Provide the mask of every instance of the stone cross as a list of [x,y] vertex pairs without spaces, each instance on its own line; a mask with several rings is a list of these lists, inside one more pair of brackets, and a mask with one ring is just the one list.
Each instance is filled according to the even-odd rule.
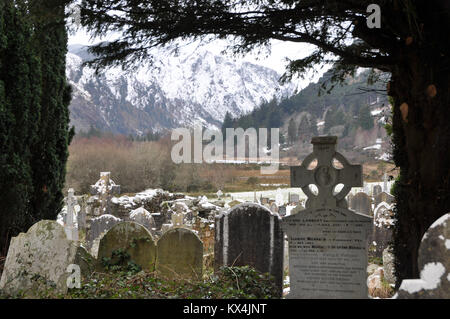
[[78,240],[78,230],[75,226],[74,222],[75,214],[75,206],[77,202],[75,197],[73,188],[68,189],[67,206],[67,211],[65,227],[66,234],[69,240],[79,241]]
[[120,185],[116,185],[114,181],[110,177],[111,172],[100,172],[100,178],[95,185],[91,185],[91,195],[98,195],[101,201],[101,210],[100,215],[109,214],[109,204],[113,194],[120,194]]
[[[353,187],[360,187],[363,185],[362,174],[362,165],[350,165],[344,156],[336,151],[337,136],[325,136],[323,137],[312,137],[313,152],[304,159],[301,166],[291,167],[291,187],[301,187],[303,191],[308,197],[306,204],[306,208],[313,207],[336,207],[347,208],[347,204],[345,197]],[[334,158],[345,167],[342,169],[336,169],[333,165]],[[314,195],[308,186],[311,184],[316,185],[318,189],[318,194]],[[339,184],[345,185],[339,193],[334,194],[334,187]],[[317,159],[317,165],[313,170],[307,169],[314,159]]]
[[[307,196],[306,209],[302,210],[299,205],[292,211],[290,215],[282,219],[282,228],[288,238],[289,246],[289,262],[290,292],[287,298],[367,298],[367,240],[372,224],[371,217],[348,210],[345,197],[353,186],[362,186],[362,167],[358,165],[350,165],[342,155],[336,152],[337,137],[329,136],[325,137],[312,137],[313,153],[307,156],[300,167],[291,167],[291,186],[300,186]],[[333,165],[334,158],[343,165],[343,169],[336,169]],[[307,169],[314,159],[317,159],[317,166],[313,169]],[[313,194],[309,187],[312,183],[318,190],[317,195]],[[339,184],[344,184],[340,191],[334,188]]]
[[388,182],[387,173],[385,172],[383,176],[383,190],[384,192],[388,192],[387,187],[388,189]]

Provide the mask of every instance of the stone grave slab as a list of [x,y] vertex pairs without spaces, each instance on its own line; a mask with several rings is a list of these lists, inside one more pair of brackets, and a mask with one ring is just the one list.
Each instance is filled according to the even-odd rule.
[[215,225],[216,237],[214,250],[215,268],[217,271],[222,265],[250,266],[263,273],[269,273],[274,277],[275,283],[279,289],[281,295],[283,271],[283,258],[284,236],[281,230],[281,220],[279,216],[263,206],[255,203],[242,203],[217,216],[215,220]]
[[43,220],[33,225],[26,233],[20,233],[17,237],[13,237],[11,241],[0,282],[0,288],[6,293],[12,295],[22,293],[26,296],[33,297],[35,292],[42,286],[53,286],[59,293],[67,293],[67,280],[70,274],[67,270],[69,265],[74,264],[80,266],[81,275],[81,279],[94,270],[95,260],[87,254],[87,252],[75,242],[68,239],[63,227],[55,221],[47,220]]
[[127,252],[130,256],[130,261],[132,261],[147,271],[153,271],[155,267],[156,255],[156,246],[152,236],[148,230],[142,225],[132,222],[120,222],[110,229],[100,240],[98,252],[98,260],[100,264],[104,258],[113,258],[113,252],[120,249]]
[[172,278],[191,279],[201,279],[203,271],[203,243],[193,231],[185,228],[175,228],[167,230],[158,241],[157,244],[157,254],[156,271],[166,277]]

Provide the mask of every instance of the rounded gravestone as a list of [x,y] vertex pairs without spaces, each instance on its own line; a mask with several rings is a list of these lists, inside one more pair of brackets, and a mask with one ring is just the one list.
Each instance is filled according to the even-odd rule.
[[67,280],[70,274],[67,271],[68,266],[72,264],[80,266],[80,271],[81,279],[86,276],[92,271],[91,266],[93,259],[87,255],[86,251],[75,242],[68,239],[63,227],[55,221],[49,220],[42,220],[35,224],[25,233],[21,233],[16,237],[12,237],[0,283],[0,287],[5,293],[13,295],[22,291],[26,296],[31,296],[43,285],[54,285],[57,291],[63,293],[67,292]]
[[172,228],[164,233],[157,243],[157,254],[156,269],[162,276],[189,279],[202,279],[203,257],[203,243],[193,231],[180,227],[178,228]]
[[114,251],[122,250],[127,252],[130,256],[130,261],[132,261],[144,269],[144,270],[153,271],[154,269],[156,258],[156,247],[152,236],[147,229],[143,226],[133,222],[120,222],[109,230],[100,241],[98,252],[98,259],[100,262],[105,258],[112,258]]
[[450,246],[450,213],[447,213],[435,221],[428,229],[424,235],[421,242],[418,253],[418,265],[420,270],[420,275],[421,279],[409,279],[403,280],[398,292],[398,298],[413,299],[431,298],[450,299],[450,256],[449,252]]
[[281,218],[264,206],[252,203],[244,203],[234,207],[229,210],[218,215],[215,220],[215,232],[216,237],[214,251],[214,265],[216,272],[222,266],[250,266],[262,273],[268,273],[273,276],[276,285],[281,296],[283,277],[283,269],[284,237],[281,228]]
[[156,225],[153,217],[145,208],[141,207],[131,211],[129,215],[130,221],[132,221],[142,225],[143,226],[153,235],[155,235],[155,231]]

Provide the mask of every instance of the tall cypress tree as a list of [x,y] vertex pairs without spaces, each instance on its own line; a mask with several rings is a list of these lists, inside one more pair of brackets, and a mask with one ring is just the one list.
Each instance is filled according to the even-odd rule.
[[40,1],[36,0],[33,4],[33,14],[36,20],[36,39],[39,43],[39,53],[42,63],[42,82],[41,115],[39,120],[38,143],[34,144],[32,150],[32,160],[33,182],[35,189],[31,202],[34,220],[47,219],[55,219],[63,204],[63,197],[62,190],[64,186],[67,160],[68,156],[68,146],[74,134],[73,129],[69,129],[69,107],[71,96],[71,88],[67,83],[65,74],[67,47],[67,32],[65,24],[65,5],[71,1],[61,0]]
[[33,44],[34,30],[27,16],[28,14],[27,7],[22,3],[10,0],[2,2],[1,6],[0,41],[0,200],[2,204],[0,208],[0,252],[5,253],[10,237],[21,231],[27,230],[33,221],[30,203],[34,188],[32,177],[31,154],[30,145],[37,142],[36,135],[38,128],[37,118],[39,118],[41,89],[40,84],[40,61]]

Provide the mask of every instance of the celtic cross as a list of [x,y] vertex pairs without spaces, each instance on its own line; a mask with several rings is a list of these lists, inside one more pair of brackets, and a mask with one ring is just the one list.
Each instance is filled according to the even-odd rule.
[[[290,169],[291,187],[301,187],[303,191],[307,196],[306,208],[335,207],[347,208],[347,204],[345,197],[353,187],[360,187],[363,185],[362,174],[362,165],[351,165],[344,156],[336,151],[337,137],[335,136],[312,137],[313,152],[306,157],[300,166],[292,166]],[[308,186],[312,184],[317,186],[318,193],[314,194]],[[334,160],[341,163],[344,168],[338,169],[333,164]],[[317,158],[317,166],[313,169],[309,169],[310,164]],[[343,188],[337,193],[334,188],[339,184],[344,184]]]

